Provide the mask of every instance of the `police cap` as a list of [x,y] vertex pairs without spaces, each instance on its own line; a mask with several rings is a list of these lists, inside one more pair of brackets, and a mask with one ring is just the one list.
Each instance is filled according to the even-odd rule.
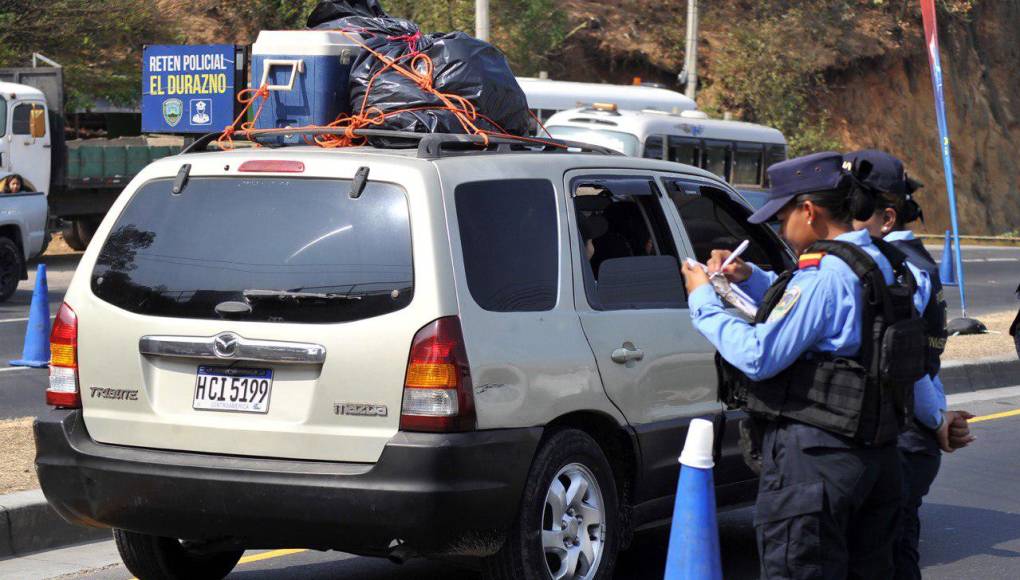
[[844,160],[840,153],[830,151],[817,153],[784,161],[770,166],[767,170],[771,186],[766,203],[747,220],[751,223],[758,224],[768,221],[788,203],[797,196],[802,194],[828,191],[836,189],[847,175],[843,166]]
[[860,183],[876,191],[904,195],[909,195],[924,185],[909,177],[904,168],[902,161],[894,156],[879,150],[868,149],[849,153],[844,156],[845,161],[849,163],[850,170]]

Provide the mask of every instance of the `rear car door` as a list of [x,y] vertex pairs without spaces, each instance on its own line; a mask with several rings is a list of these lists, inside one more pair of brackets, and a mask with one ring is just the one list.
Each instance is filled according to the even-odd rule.
[[652,173],[617,171],[568,173],[566,185],[570,194],[569,217],[577,242],[574,254],[575,304],[609,398],[620,409],[636,433],[642,449],[643,473],[642,488],[637,491],[638,502],[674,494],[678,467],[677,460],[690,419],[720,413],[712,348],[691,326],[680,267],[676,232],[664,213],[662,193]]

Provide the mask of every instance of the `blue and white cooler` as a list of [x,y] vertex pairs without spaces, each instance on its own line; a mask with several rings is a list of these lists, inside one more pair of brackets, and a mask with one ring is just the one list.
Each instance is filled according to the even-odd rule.
[[[359,46],[338,31],[261,31],[252,49],[251,85],[254,89],[268,84],[269,96],[255,124],[256,129],[263,129],[323,125],[333,122],[339,114],[349,112],[348,86],[351,68],[360,50]],[[275,140],[281,143],[295,144],[303,142],[300,136],[286,135]]]

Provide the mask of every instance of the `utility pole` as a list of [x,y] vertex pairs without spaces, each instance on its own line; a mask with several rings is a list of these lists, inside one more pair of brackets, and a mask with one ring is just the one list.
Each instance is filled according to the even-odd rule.
[[688,0],[687,21],[687,32],[684,70],[686,74],[686,85],[685,92],[686,96],[694,100],[697,88],[697,49],[698,27],[698,13],[697,0]]
[[475,37],[488,43],[490,34],[489,5],[489,0],[476,0],[475,5],[475,18],[476,28]]

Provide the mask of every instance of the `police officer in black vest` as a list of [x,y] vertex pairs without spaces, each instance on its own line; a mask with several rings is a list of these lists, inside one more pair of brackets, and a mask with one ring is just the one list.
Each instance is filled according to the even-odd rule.
[[861,184],[876,191],[877,201],[875,213],[868,220],[855,220],[855,228],[866,230],[873,236],[882,238],[906,254],[924,290],[914,304],[923,311],[926,335],[925,376],[915,384],[913,416],[898,441],[904,480],[904,498],[901,529],[894,553],[897,579],[921,579],[918,548],[920,527],[918,511],[940,467],[940,451],[952,452],[972,441],[967,423],[971,415],[964,411],[948,411],[943,387],[939,375],[941,356],[947,340],[945,302],[937,264],[920,240],[915,237],[906,225],[924,218],[913,193],[922,185],[907,175],[900,160],[886,153],[875,150],[863,150],[844,155]]
[[[893,577],[892,548],[900,512],[901,472],[895,442],[908,413],[908,390],[923,373],[924,339],[922,323],[911,299],[917,285],[901,251],[852,227],[852,218],[869,218],[874,208],[873,192],[859,185],[839,153],[825,152],[776,164],[767,170],[772,186],[767,203],[749,219],[754,224],[778,217],[783,235],[800,257],[798,270],[777,277],[737,258],[721,272],[761,304],[753,324],[725,309],[701,269],[684,264],[690,311],[695,327],[715,345],[720,355],[720,394],[730,407],[742,407],[765,424],[761,446],[762,472],[754,516],[763,578],[880,579]],[[729,252],[716,250],[708,265],[710,271],[719,271]]]

